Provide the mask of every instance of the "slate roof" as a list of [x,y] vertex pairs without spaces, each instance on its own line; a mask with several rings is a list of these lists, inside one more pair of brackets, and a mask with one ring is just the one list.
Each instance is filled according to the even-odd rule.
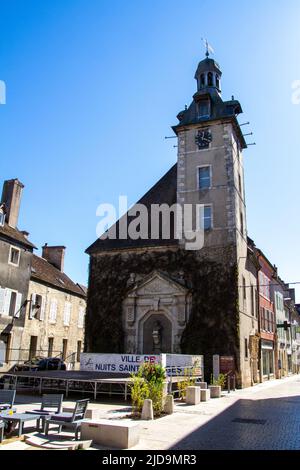
[[10,226],[6,223],[2,226],[0,226],[0,237],[3,238],[7,239],[11,242],[17,242],[22,245],[32,249],[36,248],[25,236],[21,231]]
[[[167,204],[171,206],[177,202],[177,163],[138,201],[138,204],[144,204],[148,209],[148,214],[150,214],[150,208],[152,204]],[[175,232],[171,227],[171,234],[170,239],[150,239],[151,227],[150,216],[148,222],[149,236],[147,240],[137,239],[139,240],[132,240],[131,238],[123,239],[104,239],[98,238],[86,251],[86,253],[91,254],[96,253],[100,251],[104,251],[120,249],[126,249],[142,247],[178,245],[178,240],[173,237],[172,232]],[[136,217],[128,217],[128,226],[131,220]],[[119,220],[116,225],[118,235]],[[170,226],[174,226],[172,222]]]
[[79,296],[85,298],[86,296],[82,288],[77,284],[72,281],[66,274],[62,272],[47,261],[43,258],[33,254],[32,260],[31,275],[31,279],[34,281],[41,281],[41,282],[51,286],[51,287],[66,291]]
[[[177,134],[179,128],[193,124],[198,125],[196,124],[206,123],[222,119],[231,119],[236,130],[242,146],[242,148],[246,148],[247,146],[238,122],[236,116],[237,115],[243,112],[240,104],[238,100],[223,101],[219,94],[214,90],[207,91],[208,89],[206,88],[194,94],[193,100],[189,108],[180,112],[177,117],[180,123],[172,127],[175,133]],[[198,105],[197,103],[204,99],[210,100],[211,106],[210,117],[199,117],[198,112]]]

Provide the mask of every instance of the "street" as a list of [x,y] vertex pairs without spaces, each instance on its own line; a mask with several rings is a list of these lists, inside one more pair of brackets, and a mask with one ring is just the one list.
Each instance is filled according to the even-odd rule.
[[300,377],[296,376],[285,379],[262,384],[255,387],[234,392],[220,399],[210,401],[196,406],[190,406],[178,404],[175,413],[170,416],[143,426],[142,440],[137,448],[142,449],[199,450],[300,450]]

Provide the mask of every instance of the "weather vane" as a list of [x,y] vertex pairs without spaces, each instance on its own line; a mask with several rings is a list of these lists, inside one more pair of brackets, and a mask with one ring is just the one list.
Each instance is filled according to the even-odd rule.
[[212,46],[211,46],[206,38],[201,38],[205,45],[206,49],[206,57],[208,58],[210,54],[213,54],[214,52],[214,50]]

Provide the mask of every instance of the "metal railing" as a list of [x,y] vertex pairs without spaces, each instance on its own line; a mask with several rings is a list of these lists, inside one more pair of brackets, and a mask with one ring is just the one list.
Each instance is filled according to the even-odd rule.
[[29,349],[25,349],[9,348],[6,352],[6,358],[8,358],[9,359],[4,362],[17,364],[18,363],[23,363],[32,359],[37,358],[41,358],[41,359],[49,357],[59,357],[63,354],[62,353],[61,351],[55,350],[51,352],[51,356],[49,356],[49,351],[47,350],[37,350],[33,351]]

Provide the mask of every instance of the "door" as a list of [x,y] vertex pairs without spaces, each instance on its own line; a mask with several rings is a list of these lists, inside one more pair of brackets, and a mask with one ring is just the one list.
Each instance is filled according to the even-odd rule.
[[63,345],[62,358],[64,362],[67,356],[67,347],[68,341],[67,339],[63,339]]
[[34,358],[37,354],[37,341],[38,337],[36,336],[31,336],[30,339],[29,359],[30,360]]
[[53,347],[54,339],[53,337],[49,337],[48,340],[48,357],[52,357],[53,353]]

